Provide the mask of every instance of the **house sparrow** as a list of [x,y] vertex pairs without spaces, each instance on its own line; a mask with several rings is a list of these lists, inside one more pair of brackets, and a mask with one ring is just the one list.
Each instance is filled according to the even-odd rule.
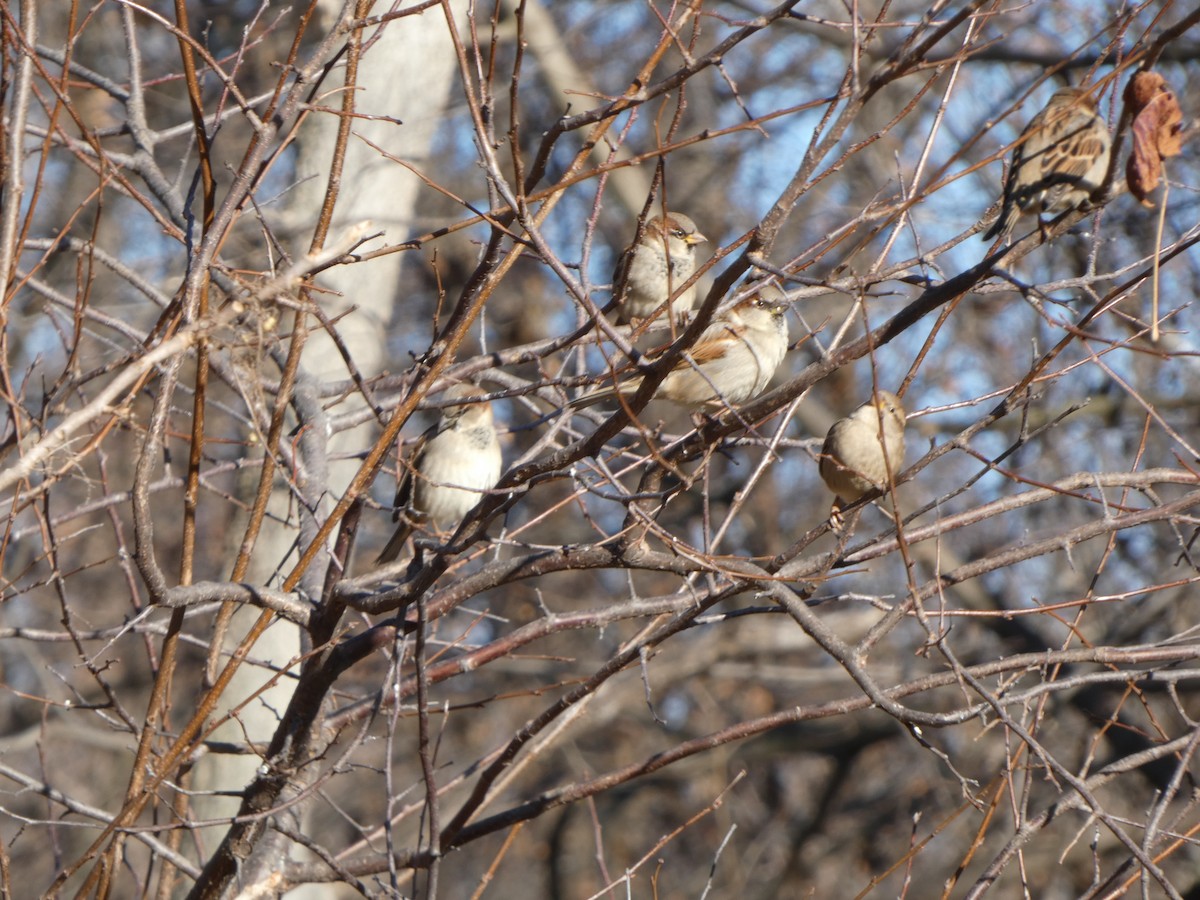
[[1017,143],[1005,183],[1001,213],[983,239],[990,240],[998,235],[1007,239],[1022,213],[1029,211],[1061,213],[1082,206],[1103,181],[1108,169],[1111,139],[1104,121],[1097,112],[1096,101],[1084,89],[1068,87],[1058,90],[1051,98],[1046,107],[1029,122]]
[[[671,294],[690,278],[696,267],[695,246],[707,240],[688,216],[678,213],[656,216],[648,221],[640,239],[623,252],[615,268],[612,281],[614,294],[619,300],[619,321],[625,323],[634,318],[647,318],[666,302]],[[677,315],[691,311],[696,298],[697,288],[694,284],[671,300],[671,307]]]
[[824,441],[819,462],[819,472],[824,482],[835,495],[832,518],[836,524],[840,508],[854,502],[873,489],[885,489],[902,466],[905,449],[904,431],[906,415],[899,398],[891,392],[881,390],[867,403],[833,424]]
[[[714,401],[729,404],[741,403],[755,396],[765,388],[786,353],[788,346],[787,324],[784,315],[787,308],[786,295],[775,285],[767,285],[717,315],[691,348],[683,352],[672,370],[657,387],[653,399],[665,399],[684,406],[695,407]],[[638,390],[642,378],[634,377],[613,388],[598,390],[575,399],[572,406],[585,407],[621,395],[630,396]]]
[[[440,421],[421,435],[404,465],[404,471],[398,482],[393,519],[401,523],[377,558],[375,563],[382,564],[396,560],[413,528],[430,521],[439,532],[455,527],[481,500],[484,492],[494,487],[501,475],[502,459],[490,403],[468,402],[443,408]],[[449,400],[475,400],[484,394],[470,385],[455,385],[444,394]]]

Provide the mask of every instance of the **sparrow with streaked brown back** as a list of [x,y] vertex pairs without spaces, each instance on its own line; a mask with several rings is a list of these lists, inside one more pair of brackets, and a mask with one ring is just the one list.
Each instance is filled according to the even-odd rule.
[[1111,139],[1107,126],[1098,113],[1096,101],[1085,89],[1068,87],[1056,91],[1046,106],[1028,124],[1017,142],[1005,183],[1001,213],[984,237],[987,241],[997,236],[1007,239],[1023,213],[1061,213],[1082,206],[1101,185],[1108,171]]
[[826,485],[836,495],[831,520],[837,524],[839,509],[856,501],[873,489],[886,489],[902,465],[905,451],[904,431],[906,415],[900,399],[890,391],[879,391],[872,399],[847,416],[835,422],[825,438],[819,461],[819,472]]
[[[687,407],[696,407],[709,403],[740,404],[760,393],[768,384],[786,353],[788,346],[787,324],[784,315],[787,309],[786,294],[772,283],[759,288],[734,305],[717,314],[690,349],[683,352],[672,370],[657,387],[653,399],[665,399]],[[634,376],[615,387],[595,391],[576,398],[571,405],[579,409],[621,395],[628,397],[638,390],[642,378]]]
[[[501,475],[502,457],[490,403],[485,402],[464,402],[444,407],[439,422],[421,434],[403,466],[404,472],[398,479],[393,518],[401,523],[375,561],[382,565],[396,559],[414,528],[430,523],[440,532],[452,529],[480,502],[486,491],[494,487]],[[447,400],[473,401],[485,395],[473,386],[459,384],[444,392]]]
[[[640,239],[625,250],[617,262],[612,279],[613,291],[619,302],[619,321],[623,323],[649,317],[671,297],[694,273],[696,266],[696,246],[707,240],[689,217],[680,213],[672,213],[665,216],[655,216],[647,222]],[[694,284],[671,300],[671,308],[676,318],[694,307],[698,287]]]

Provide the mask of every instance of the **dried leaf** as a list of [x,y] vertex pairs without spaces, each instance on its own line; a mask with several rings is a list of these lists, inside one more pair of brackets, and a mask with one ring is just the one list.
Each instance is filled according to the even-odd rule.
[[1137,73],[1129,83],[1125,92],[1125,99],[1133,115],[1132,136],[1132,151],[1127,163],[1126,176],[1129,190],[1144,206],[1152,207],[1156,205],[1147,198],[1157,187],[1162,177],[1162,159],[1181,153],[1181,133],[1182,112],[1175,94],[1168,87],[1160,75],[1149,71]]
[[1155,72],[1149,71],[1142,71],[1135,74],[1127,86],[1124,100],[1131,108],[1131,112],[1136,116],[1160,90],[1165,89],[1165,80]]

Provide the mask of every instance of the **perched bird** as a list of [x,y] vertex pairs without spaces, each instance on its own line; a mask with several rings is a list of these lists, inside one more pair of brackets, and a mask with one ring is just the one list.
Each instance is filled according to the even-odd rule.
[[[494,487],[501,475],[502,459],[490,403],[466,402],[443,408],[440,421],[421,435],[404,465],[404,472],[398,480],[393,519],[401,523],[375,561],[382,564],[396,560],[413,528],[430,521],[439,532],[456,527],[461,519],[477,505],[486,491]],[[459,384],[445,392],[446,399],[472,401],[484,395],[472,386]]]
[[[619,301],[619,320],[624,323],[634,318],[646,318],[667,301],[670,295],[690,278],[696,267],[696,246],[707,240],[688,216],[678,213],[656,216],[648,221],[639,240],[624,251],[615,268],[613,276],[613,290]],[[671,306],[676,316],[692,310],[697,292],[695,284],[673,299]]]
[[833,518],[836,524],[840,508],[854,502],[875,488],[886,489],[890,480],[901,469],[905,451],[904,431],[906,415],[899,398],[891,392],[881,391],[849,415],[835,422],[825,438],[819,461],[819,472],[824,482],[835,495]]
[[[683,353],[672,370],[657,387],[653,399],[665,399],[684,406],[697,407],[713,401],[737,404],[752,398],[765,388],[785,355],[788,347],[787,325],[784,315],[787,308],[786,295],[775,285],[765,285],[741,301],[717,315],[691,348]],[[633,377],[612,388],[602,389],[576,398],[571,404],[576,407],[586,407],[620,395],[631,396],[639,389],[641,377]]]
[[1023,212],[1043,212],[1060,213],[1082,206],[1101,184],[1108,170],[1111,144],[1109,131],[1097,111],[1096,101],[1084,89],[1068,87],[1058,90],[1051,98],[1046,107],[1029,122],[1016,145],[1004,188],[1002,209],[998,218],[983,238],[988,241],[998,235],[1007,239]]

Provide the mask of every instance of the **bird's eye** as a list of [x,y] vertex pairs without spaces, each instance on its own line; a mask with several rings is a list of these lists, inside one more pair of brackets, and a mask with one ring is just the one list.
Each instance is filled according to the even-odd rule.
[[671,234],[675,237],[680,239],[684,239],[688,236],[685,230],[681,228],[675,228],[671,230]]

